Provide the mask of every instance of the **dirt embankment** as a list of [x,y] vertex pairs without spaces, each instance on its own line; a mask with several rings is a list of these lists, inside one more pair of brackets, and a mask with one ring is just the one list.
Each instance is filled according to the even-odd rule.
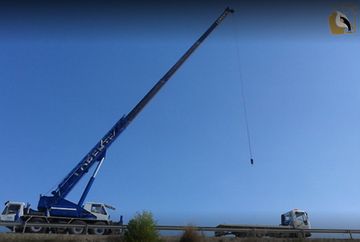
[[[125,242],[118,236],[97,236],[91,235],[87,236],[69,235],[40,234],[20,234],[4,233],[0,235],[0,242]],[[206,238],[203,242],[259,242],[297,242],[301,241],[316,242],[323,242],[327,241],[336,242],[348,242],[349,240],[343,239],[308,239],[304,240],[294,239],[272,239],[268,238],[260,239],[250,239],[228,238]],[[163,237],[163,242],[179,242],[180,237]],[[356,242],[360,242],[360,239],[351,240],[351,241]]]

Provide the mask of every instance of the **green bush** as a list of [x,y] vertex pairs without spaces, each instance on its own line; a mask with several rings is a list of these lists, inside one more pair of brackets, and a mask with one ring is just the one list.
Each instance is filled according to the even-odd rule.
[[126,232],[124,237],[126,242],[160,242],[159,234],[155,227],[156,226],[156,222],[154,221],[153,216],[151,212],[150,212],[145,211],[141,213],[137,213],[134,217],[134,218],[129,221]]
[[180,239],[180,242],[200,242],[204,241],[204,236],[199,233],[200,232],[194,231],[196,230],[192,227],[190,226],[186,228],[182,235]]

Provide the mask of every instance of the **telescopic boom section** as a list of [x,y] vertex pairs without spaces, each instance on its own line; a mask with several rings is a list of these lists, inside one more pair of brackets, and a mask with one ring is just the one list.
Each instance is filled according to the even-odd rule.
[[[100,163],[104,157],[107,149],[113,142],[135,118],[150,101],[160,90],[173,75],[190,56],[210,34],[224,19],[228,14],[233,12],[233,10],[227,7],[224,11],[208,29],[203,34],[186,52],[170,69],[153,87],[141,100],[127,115],[122,117],[91,150],[63,180],[52,193],[54,197],[50,197],[53,199],[47,199],[48,201],[43,201],[42,205],[47,204],[46,208],[50,206],[49,202],[52,203],[59,199],[64,199],[79,181],[95,163]],[[83,195],[81,200],[84,199]]]
[[143,98],[131,111],[126,117],[128,123],[130,123],[141,111],[146,105],[157,93],[166,83],[172,76],[190,56],[200,45],[210,34],[223,20],[228,14],[233,12],[233,10],[229,8],[226,8],[219,18],[215,21],[203,35],[190,47],[187,51],[171,68],[155,85]]

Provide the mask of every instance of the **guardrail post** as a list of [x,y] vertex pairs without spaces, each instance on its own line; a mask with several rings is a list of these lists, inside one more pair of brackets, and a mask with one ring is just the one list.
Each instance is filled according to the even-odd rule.
[[26,223],[25,221],[23,228],[22,233],[25,233],[26,227]]
[[86,223],[85,230],[85,234],[88,234],[88,223]]
[[350,229],[349,231],[350,239],[353,239],[353,237]]
[[31,216],[25,221],[22,233],[26,233],[25,232],[28,221],[33,217]]
[[251,235],[249,236],[255,238],[256,236],[256,229],[254,228],[252,229],[251,229],[249,233]]
[[125,226],[123,225],[121,225],[121,232],[120,233],[122,237],[125,233]]

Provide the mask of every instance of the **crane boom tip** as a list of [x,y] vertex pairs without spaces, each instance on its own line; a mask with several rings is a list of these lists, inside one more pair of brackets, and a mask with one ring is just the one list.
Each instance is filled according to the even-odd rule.
[[229,7],[227,7],[226,10],[227,12],[234,13],[235,11],[235,10]]

